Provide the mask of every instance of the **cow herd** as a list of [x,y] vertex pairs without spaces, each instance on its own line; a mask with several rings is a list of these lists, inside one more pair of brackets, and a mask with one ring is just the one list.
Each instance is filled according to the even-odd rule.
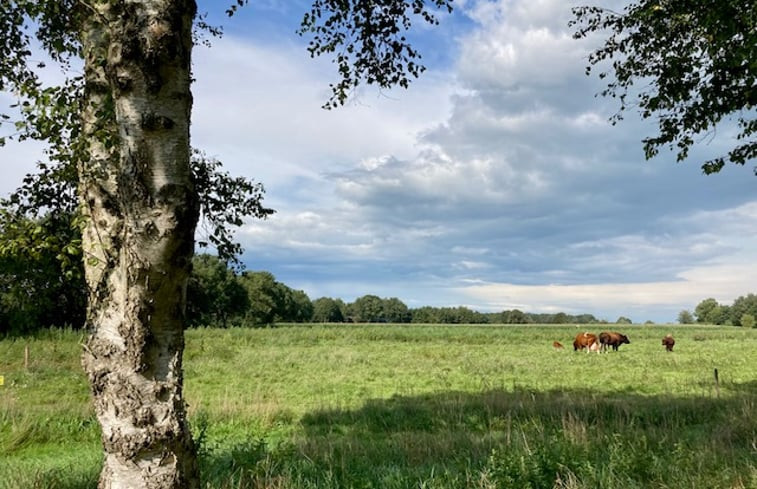
[[[618,332],[613,332],[605,331],[597,335],[587,332],[579,333],[575,338],[573,343],[574,351],[585,350],[588,352],[604,352],[612,348],[613,351],[617,351],[622,344],[631,344],[628,336]],[[662,339],[662,344],[668,352],[672,352],[675,341],[670,333]],[[562,349],[563,345],[556,341],[552,344],[555,349]]]

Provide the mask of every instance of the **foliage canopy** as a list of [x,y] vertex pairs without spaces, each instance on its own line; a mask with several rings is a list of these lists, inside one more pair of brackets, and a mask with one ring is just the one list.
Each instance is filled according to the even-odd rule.
[[596,66],[612,60],[610,68],[599,73],[599,78],[610,80],[601,95],[616,98],[620,101],[620,110],[613,118],[613,123],[622,119],[624,111],[637,106],[643,118],[657,118],[658,134],[643,139],[646,158],[654,157],[664,146],[676,151],[678,162],[686,159],[692,146],[715,132],[721,122],[734,119],[738,127],[737,142],[726,154],[706,161],[701,166],[706,174],[719,172],[727,162],[743,165],[757,156],[757,9],[754,0],[641,0],[626,7],[622,13],[595,6],[574,7],[575,38],[584,38],[597,31],[610,33],[603,45],[591,54],[587,74]]
[[310,11],[302,19],[299,35],[312,35],[308,50],[312,57],[328,54],[334,56],[333,61],[337,66],[340,80],[330,86],[333,95],[323,107],[330,109],[343,105],[353,91],[363,83],[384,88],[396,86],[407,88],[412,78],[417,78],[426,68],[420,61],[421,53],[409,43],[407,35],[416,16],[429,24],[436,25],[440,22],[433,9],[439,9],[452,12],[452,0],[384,0],[376,2],[368,2],[357,0],[315,0]]

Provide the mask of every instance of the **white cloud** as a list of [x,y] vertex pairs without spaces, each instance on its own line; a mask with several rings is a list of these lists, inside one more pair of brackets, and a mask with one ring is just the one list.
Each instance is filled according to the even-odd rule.
[[469,270],[480,270],[490,268],[491,266],[489,263],[478,261],[463,260],[453,264],[453,267],[456,268],[468,271]]
[[195,55],[197,81],[193,88],[195,99],[193,114],[193,143],[218,157],[237,172],[255,175],[265,182],[284,184],[298,176],[312,178],[321,172],[384,154],[403,157],[414,153],[415,134],[431,121],[443,119],[449,110],[449,94],[456,89],[448,80],[431,75],[414,84],[412,92],[403,91],[382,93],[370,88],[363,90],[346,106],[337,110],[327,111],[319,108],[329,97],[328,84],[334,81],[333,67],[322,60],[313,62],[302,45],[263,45],[250,43],[238,38],[227,37],[216,42],[211,50],[198,50]]
[[[556,284],[536,285],[522,285],[502,283],[492,283],[463,287],[458,290],[468,297],[469,301],[489,310],[500,310],[518,308],[528,311],[561,311],[571,313],[579,313],[595,311],[615,311],[618,315],[635,311],[643,312],[648,315],[637,320],[645,320],[652,316],[658,320],[665,320],[658,311],[692,310],[703,299],[713,297],[722,303],[727,303],[753,289],[757,265],[720,265],[694,268],[682,273],[678,280],[650,282],[560,285]],[[668,321],[674,320],[674,316],[667,316]]]

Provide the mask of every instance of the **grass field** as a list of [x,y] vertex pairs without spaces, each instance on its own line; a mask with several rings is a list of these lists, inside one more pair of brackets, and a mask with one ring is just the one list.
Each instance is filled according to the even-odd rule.
[[[621,326],[632,342],[618,351],[599,355],[572,351],[572,338],[585,327],[530,326],[308,325],[269,329],[189,330],[185,354],[186,392],[194,433],[199,443],[205,488],[757,488],[757,330],[709,326]],[[0,488],[46,488],[78,489],[95,488],[101,459],[98,426],[91,411],[85,378],[79,365],[80,333],[51,330],[32,338],[0,341],[0,461]],[[666,353],[659,340],[670,331],[677,339],[674,353]],[[24,347],[30,350],[29,368],[24,368]],[[562,352],[552,348],[555,339],[567,347]],[[713,378],[717,367],[719,384]]]

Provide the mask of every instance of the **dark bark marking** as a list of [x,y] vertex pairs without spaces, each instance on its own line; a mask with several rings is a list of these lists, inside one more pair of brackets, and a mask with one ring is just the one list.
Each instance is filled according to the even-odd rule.
[[162,129],[165,130],[170,130],[175,126],[175,122],[171,118],[153,113],[143,113],[141,117],[140,125],[143,130],[153,131]]

